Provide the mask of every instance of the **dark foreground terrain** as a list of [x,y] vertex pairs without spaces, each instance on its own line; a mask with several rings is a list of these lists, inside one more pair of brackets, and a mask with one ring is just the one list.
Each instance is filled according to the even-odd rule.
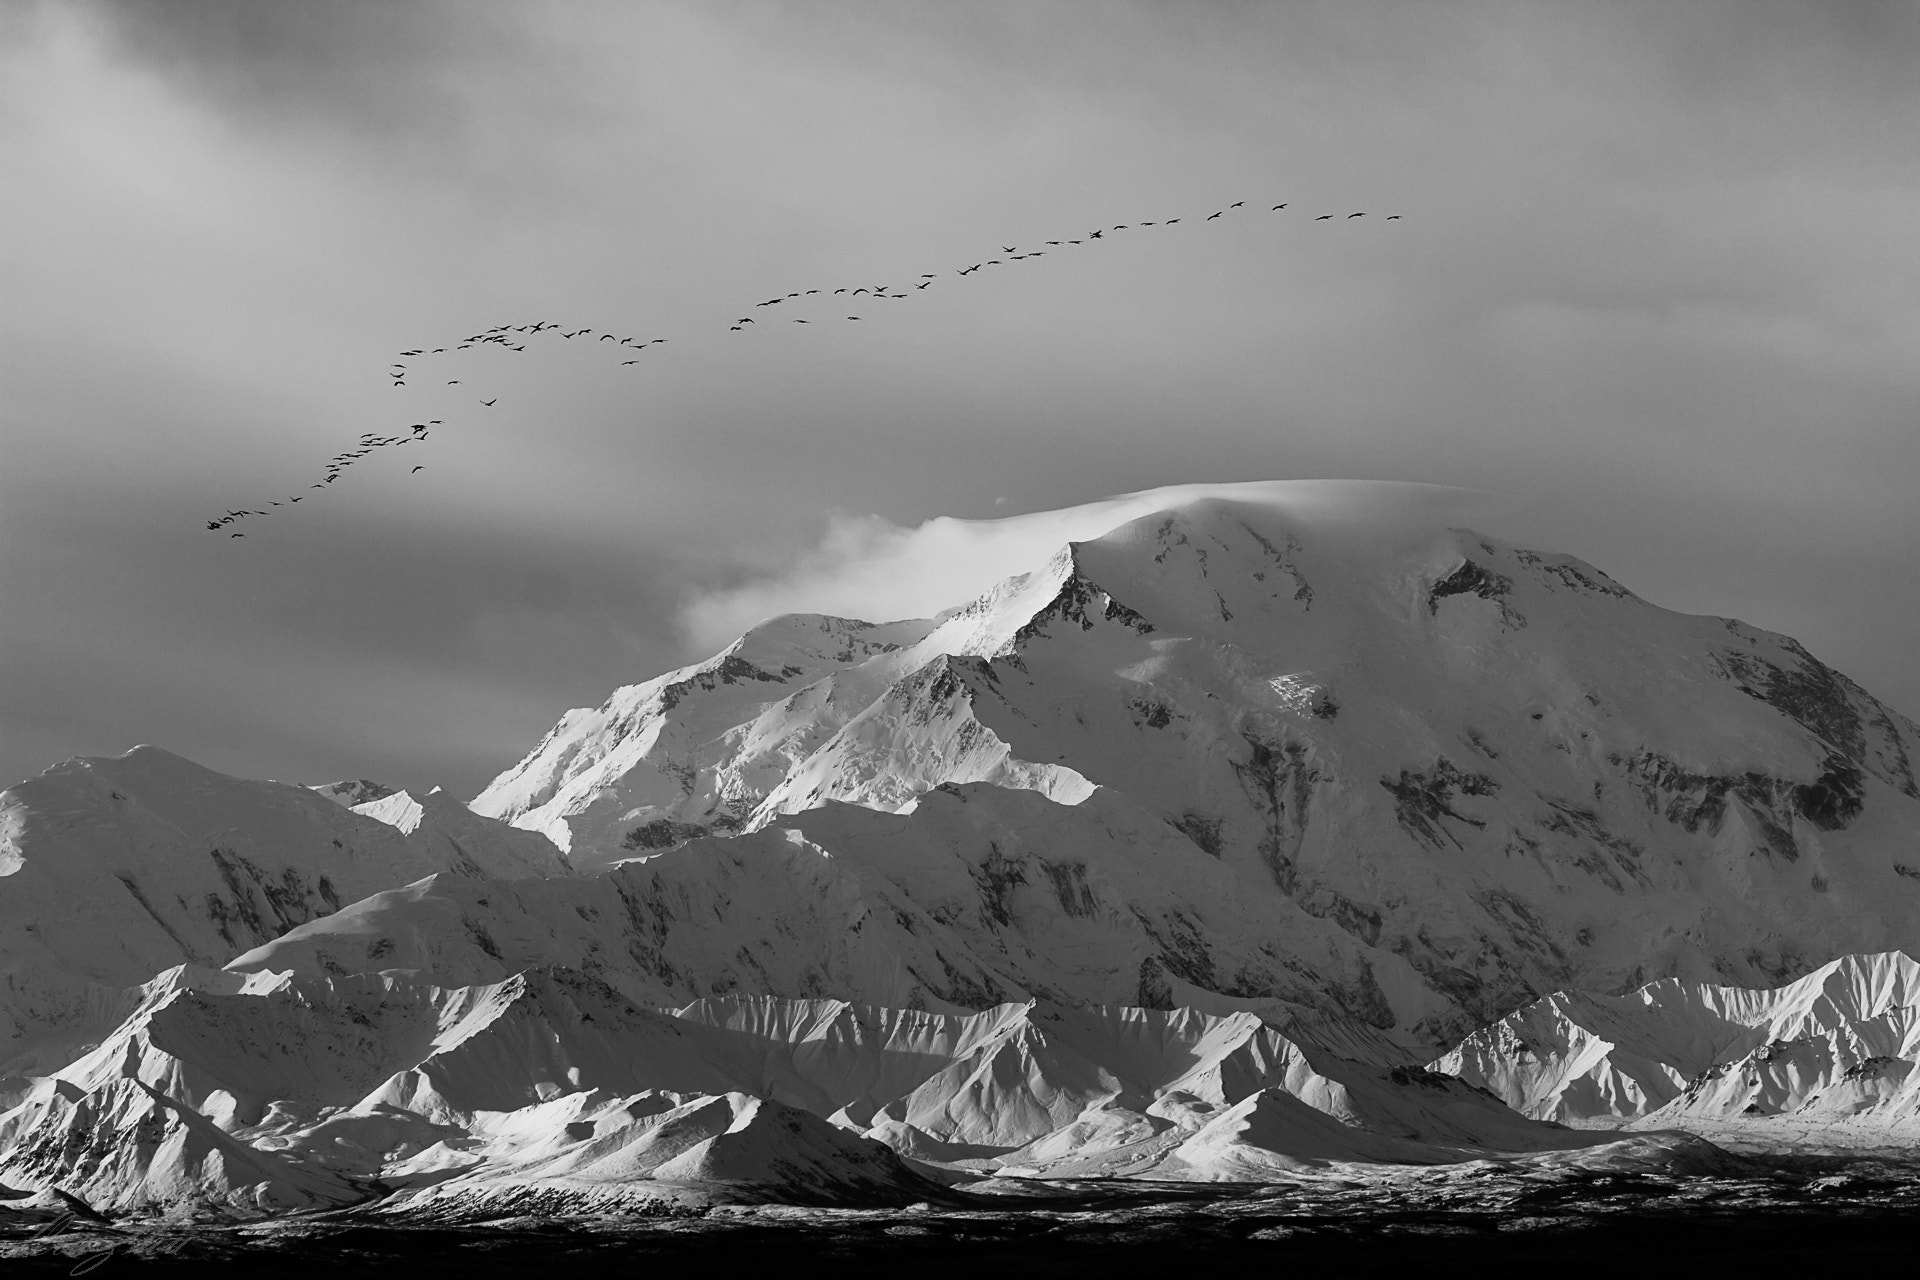
[[724,1206],[657,1217],[512,1219],[458,1223],[419,1222],[358,1210],[256,1223],[114,1228],[77,1219],[9,1233],[0,1244],[0,1272],[9,1277],[78,1274],[175,1276],[230,1273],[268,1276],[593,1274],[607,1268],[659,1268],[676,1276],[738,1274],[744,1268],[898,1268],[909,1276],[1179,1275],[1197,1266],[1403,1268],[1424,1276],[1551,1267],[1554,1275],[1702,1275],[1730,1266],[1759,1268],[1754,1274],[1824,1274],[1836,1267],[1910,1266],[1920,1213],[1920,1169],[1901,1161],[1826,1161],[1727,1178],[1636,1175],[1516,1180],[1496,1170],[1358,1183],[1324,1180],[1288,1186],[1012,1186],[951,1205],[870,1211]]

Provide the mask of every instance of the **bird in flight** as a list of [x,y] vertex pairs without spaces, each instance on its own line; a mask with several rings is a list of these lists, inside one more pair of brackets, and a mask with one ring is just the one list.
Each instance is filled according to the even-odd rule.
[[[551,329],[566,339],[596,335],[596,331],[584,326],[569,331],[557,322],[542,320],[528,324],[491,326],[450,347],[412,348],[396,353],[402,358],[389,364],[391,385],[407,386],[411,367],[403,361],[429,354],[445,354],[492,342],[515,352],[525,352],[528,338],[516,343],[513,335],[539,335]],[[411,437],[363,434],[357,449],[335,455],[325,466],[322,481],[309,485],[310,490],[324,488],[339,478],[349,466],[381,447],[425,440],[425,424],[414,423]],[[930,287],[939,275],[928,271],[896,294],[889,285],[809,289],[777,295],[753,305],[762,307],[822,294],[862,296],[899,300]],[[1185,219],[1177,217],[1131,224],[1116,224],[1084,233],[1083,238],[1045,240],[1046,247],[1077,246],[1104,238],[1108,232],[1144,227],[1177,225]],[[1021,251],[1014,246],[1002,246],[1003,257],[955,269],[954,274],[964,276],[977,273],[986,265],[1000,265],[1043,255],[1043,250]],[[297,495],[283,501],[270,501],[268,509],[231,512],[206,526],[214,532],[243,517],[269,514],[271,510],[303,500]],[[615,341],[618,346],[633,346],[635,357],[647,347],[667,343],[666,337],[644,341],[606,331],[597,333],[597,342]],[[1237,200],[1204,217],[1205,222],[1220,219],[1228,211],[1245,207],[1249,201]],[[756,321],[745,315],[729,325],[729,332],[740,332]],[[497,407],[498,397],[477,401],[483,407]],[[1292,207],[1286,201],[1269,206],[1275,213]],[[1368,216],[1364,210],[1345,214],[1347,221]],[[463,379],[445,379],[445,386],[466,385]],[[810,324],[813,318],[793,317],[793,323]],[[1342,215],[1324,214],[1313,220],[1334,220]],[[860,315],[846,315],[846,322],[860,322]],[[412,467],[410,475],[425,469],[427,463]],[[1403,215],[1389,214],[1383,220],[1401,220]],[[618,362],[623,365],[638,364],[637,358]]]

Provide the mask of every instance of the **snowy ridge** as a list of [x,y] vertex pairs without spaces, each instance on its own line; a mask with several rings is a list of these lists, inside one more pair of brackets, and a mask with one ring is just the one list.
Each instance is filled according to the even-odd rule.
[[761,997],[701,1001],[676,1011],[645,1009],[574,969],[525,970],[497,983],[449,988],[382,974],[310,981],[283,974],[238,975],[179,967],[145,985],[137,1010],[98,1046],[39,1081],[0,1121],[0,1180],[22,1190],[60,1189],[107,1213],[206,1204],[249,1213],[387,1199],[394,1212],[476,1212],[512,1204],[581,1209],[683,1194],[820,1203],[899,1203],[937,1193],[935,1182],[990,1175],[1255,1180],[1347,1162],[1433,1163],[1594,1147],[1609,1140],[1527,1120],[1462,1082],[1416,1069],[1368,1066],[1303,1048],[1253,1015],[1017,1003],[966,1015]]
[[327,784],[310,784],[309,789],[348,809],[394,794],[396,789],[367,779],[350,779]]
[[1432,1065],[1487,1088],[1527,1115],[1568,1122],[1631,1117],[1676,1126],[1703,1119],[1793,1115],[1809,1120],[1861,1118],[1920,1130],[1920,964],[1903,952],[1842,957],[1783,987],[1761,990],[1661,980],[1620,996],[1558,991],[1479,1031]]

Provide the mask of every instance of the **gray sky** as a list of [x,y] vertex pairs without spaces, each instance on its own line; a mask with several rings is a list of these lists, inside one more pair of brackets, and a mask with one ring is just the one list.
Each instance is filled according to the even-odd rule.
[[[351,775],[470,793],[532,746],[563,710],[703,654],[745,600],[792,600],[841,573],[867,578],[924,521],[1038,513],[1132,490],[1202,481],[1353,477],[1465,486],[1496,494],[1487,531],[1586,557],[1657,603],[1782,629],[1907,713],[1920,713],[1920,496],[1919,10],[1908,4],[938,4],[0,3],[0,781],[148,741],[236,774],[316,781]],[[395,392],[383,372],[400,350],[538,318],[672,340],[631,369],[564,341],[475,355]],[[911,279],[938,271],[934,287],[849,323],[764,323],[737,335],[726,324],[777,292]],[[425,446],[374,455],[314,499],[228,539],[202,527],[225,509],[300,494],[335,450],[429,417],[445,420]],[[1101,225],[1184,219],[957,280],[954,268]]]

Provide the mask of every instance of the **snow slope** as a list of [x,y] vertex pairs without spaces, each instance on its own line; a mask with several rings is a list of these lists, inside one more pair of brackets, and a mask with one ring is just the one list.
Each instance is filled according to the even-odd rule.
[[[839,996],[911,1008],[969,1009],[1036,996],[1065,1003],[1193,1004],[1221,1012],[1248,1007],[1282,1019],[1306,1010],[1402,999],[1407,1021],[1440,1008],[1411,966],[1283,899],[1249,901],[1232,872],[1161,821],[1105,789],[1069,808],[1032,792],[982,782],[938,788],[905,815],[834,802],[735,838],[706,837],[588,879],[505,882],[439,876],[371,897],[234,958],[231,968],[323,974],[404,970],[443,983],[494,981],[523,966],[552,963],[579,966],[643,1002],[682,1003],[710,994],[761,993],[796,998]],[[1331,1018],[1306,1035],[1332,1035],[1350,1052],[1367,1052],[1341,1019]]]

